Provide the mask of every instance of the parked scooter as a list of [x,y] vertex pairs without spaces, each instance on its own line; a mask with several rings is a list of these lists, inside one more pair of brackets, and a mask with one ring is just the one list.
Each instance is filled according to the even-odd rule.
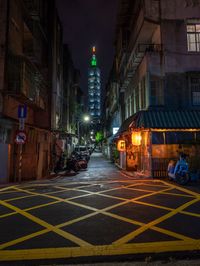
[[182,153],[181,152],[180,157],[176,164],[175,163],[172,159],[170,162],[169,162],[167,171],[168,173],[169,179],[172,180],[176,181],[178,184],[183,185],[187,184],[190,180],[190,176],[188,162],[187,164],[186,158],[186,154]]
[[79,166],[80,171],[81,169],[83,170],[87,169],[88,164],[86,159],[84,159],[84,158],[80,153],[73,151],[75,152],[73,152],[71,157],[76,160]]
[[67,158],[67,160],[64,154],[62,154],[57,162],[55,167],[54,170],[54,171],[56,174],[61,171],[69,171],[69,173],[72,169],[74,172],[78,172],[80,168],[76,159],[74,158]]

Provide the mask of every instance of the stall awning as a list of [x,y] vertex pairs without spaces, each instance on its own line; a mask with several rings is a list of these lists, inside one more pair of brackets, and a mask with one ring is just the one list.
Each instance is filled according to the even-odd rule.
[[116,137],[123,133],[124,132],[129,131],[129,127],[131,123],[132,123],[135,116],[136,115],[133,115],[131,116],[124,121],[120,127],[118,131],[115,135],[117,135],[114,137]]
[[150,129],[148,128],[157,129],[200,129],[200,110],[164,110],[157,110],[159,111],[153,110],[148,110],[146,111],[141,111],[130,117],[131,120],[127,129],[128,130],[135,128],[139,128]]

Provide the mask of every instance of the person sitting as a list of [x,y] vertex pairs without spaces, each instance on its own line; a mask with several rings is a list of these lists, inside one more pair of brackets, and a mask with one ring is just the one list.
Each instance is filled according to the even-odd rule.
[[183,171],[187,171],[188,169],[188,163],[186,161],[186,154],[182,153],[181,152],[180,157],[175,166],[175,168],[172,162],[175,162],[171,160],[168,165],[168,176],[173,179],[177,178],[176,177],[176,174],[178,174],[182,172]]
[[168,165],[168,170],[167,168],[168,175],[169,177],[174,178],[174,173],[175,165],[175,161],[174,160],[170,160],[169,164]]

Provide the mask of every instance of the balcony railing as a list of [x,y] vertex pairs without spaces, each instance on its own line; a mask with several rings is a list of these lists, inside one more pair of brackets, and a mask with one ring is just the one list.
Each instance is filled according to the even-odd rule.
[[42,64],[46,63],[47,59],[43,63],[44,59],[44,53],[45,49],[43,48],[45,47],[47,43],[46,40],[46,36],[39,23],[40,22],[35,21],[31,19],[26,18],[25,22],[24,31],[23,52],[33,63]]
[[123,87],[125,88],[128,86],[129,82],[133,76],[137,68],[141,62],[144,57],[146,53],[157,53],[161,52],[162,47],[161,44],[138,44],[132,52],[128,60],[127,65],[124,66],[124,70],[122,73],[121,77],[123,80]]
[[8,62],[8,91],[7,93],[15,97],[20,99],[37,108],[45,109],[45,107],[47,100],[47,85],[44,80],[41,74],[35,66],[23,56],[16,56],[10,55]]
[[24,2],[25,6],[28,11],[32,16],[40,18],[38,17],[40,17],[41,1],[39,0],[24,0]]

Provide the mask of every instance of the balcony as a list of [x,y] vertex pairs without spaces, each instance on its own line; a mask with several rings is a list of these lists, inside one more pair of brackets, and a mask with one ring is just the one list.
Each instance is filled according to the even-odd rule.
[[125,65],[124,70],[121,76],[121,77],[123,81],[122,88],[125,89],[128,87],[129,83],[133,76],[136,70],[140,64],[144,57],[147,53],[149,54],[156,53],[160,53],[162,49],[162,45],[160,44],[138,44],[135,48],[130,55],[129,59],[126,66]]
[[[44,48],[46,44],[45,35],[41,30],[40,26],[38,22],[33,20],[28,19],[24,21],[23,46],[23,51],[24,55],[30,59],[30,61],[39,65],[42,65],[47,62],[47,52]],[[46,54],[43,53],[46,52]],[[46,58],[45,60],[43,59]]]
[[47,98],[47,85],[44,80],[41,74],[35,66],[26,58],[22,56],[16,56],[10,55],[8,62],[8,87],[7,94],[12,96],[25,103],[35,108],[44,110],[46,108]]
[[40,19],[41,7],[41,1],[37,0],[24,0],[24,3],[26,8],[32,17],[35,17],[36,19]]

